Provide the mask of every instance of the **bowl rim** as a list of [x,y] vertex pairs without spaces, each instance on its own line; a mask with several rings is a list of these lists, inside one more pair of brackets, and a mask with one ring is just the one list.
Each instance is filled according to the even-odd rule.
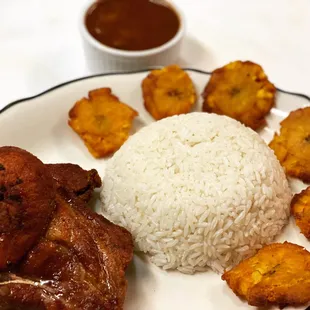
[[145,57],[157,54],[169,49],[175,45],[181,40],[184,35],[186,27],[185,22],[184,13],[180,7],[170,0],[163,0],[170,6],[174,9],[179,18],[180,26],[176,34],[168,41],[162,45],[157,47],[145,50],[139,51],[135,51],[123,50],[110,47],[100,42],[93,37],[89,32],[86,26],[85,20],[86,14],[90,7],[97,1],[91,1],[86,3],[83,7],[80,13],[79,22],[79,28],[81,36],[86,41],[92,46],[98,50],[112,55],[131,58],[141,57]]

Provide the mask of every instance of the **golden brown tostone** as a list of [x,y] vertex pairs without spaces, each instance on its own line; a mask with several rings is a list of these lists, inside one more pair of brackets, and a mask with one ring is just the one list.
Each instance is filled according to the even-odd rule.
[[68,123],[72,128],[83,140],[89,151],[94,157],[99,158],[109,155],[119,149],[128,138],[133,120],[139,113],[127,105],[119,101],[117,97],[113,95],[110,88],[101,88],[89,92],[89,98],[84,98],[78,101],[70,111],[69,114],[70,119]]
[[154,119],[159,120],[166,117],[182,114],[189,113],[196,102],[197,98],[194,86],[188,74],[177,65],[171,65],[164,68],[152,71],[142,82],[142,88],[144,101],[144,105],[148,112],[152,115]]
[[222,277],[233,291],[238,296],[247,300],[250,306],[265,307],[275,305],[282,307],[289,306],[295,306],[305,304],[310,301],[310,253],[299,245],[286,242],[282,244],[278,243],[268,245],[259,250],[257,254],[250,258],[243,261],[231,270],[224,273]]
[[285,168],[287,175],[298,178],[305,182],[310,182],[310,107],[305,107],[292,112],[281,123],[280,134],[275,134],[273,139],[270,143],[269,146],[274,150],[275,154],[283,167]]
[[202,95],[204,99],[203,106],[203,111],[228,116],[237,120],[254,130],[259,128],[265,124],[265,116],[269,113],[275,102],[275,95],[276,89],[274,85],[270,83],[261,66],[249,61],[235,61],[213,71],[210,79]]
[[305,236],[306,238],[310,239],[310,185],[308,188],[304,190],[300,193],[295,195],[291,203],[291,212],[295,219],[295,221],[297,225]]

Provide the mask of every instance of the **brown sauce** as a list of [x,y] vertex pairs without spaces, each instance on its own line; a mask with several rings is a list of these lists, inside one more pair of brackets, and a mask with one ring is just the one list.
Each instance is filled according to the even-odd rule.
[[158,47],[167,42],[175,36],[180,26],[180,22],[178,16],[174,10],[167,5],[158,4],[147,0],[102,0],[93,4],[87,12],[85,21],[88,31],[95,39],[108,46],[122,50],[139,51]]

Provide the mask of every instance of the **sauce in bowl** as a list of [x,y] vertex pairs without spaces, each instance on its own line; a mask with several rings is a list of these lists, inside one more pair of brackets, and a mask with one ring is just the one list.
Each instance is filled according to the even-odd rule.
[[180,21],[178,15],[169,4],[162,1],[138,0],[102,0],[93,4],[89,9],[86,15],[85,22],[88,32],[97,40],[103,44],[113,48],[131,51],[138,51],[145,50],[161,46],[173,38],[178,32],[180,25]]

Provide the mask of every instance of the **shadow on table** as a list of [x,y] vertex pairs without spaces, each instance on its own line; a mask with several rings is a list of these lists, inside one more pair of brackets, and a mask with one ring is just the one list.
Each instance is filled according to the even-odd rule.
[[125,303],[125,308],[131,310],[144,309],[145,305],[150,294],[154,292],[154,284],[156,288],[156,280],[149,267],[150,262],[147,259],[145,254],[139,253],[135,253],[134,258],[128,268],[126,272],[126,277],[128,281],[128,285]]
[[[214,58],[210,50],[195,38],[190,36],[185,36],[182,46],[181,55],[177,62],[180,66],[185,67],[189,67],[193,64],[195,64],[195,68],[199,69],[214,68],[216,65]],[[199,64],[203,64],[203,67],[199,68]]]

